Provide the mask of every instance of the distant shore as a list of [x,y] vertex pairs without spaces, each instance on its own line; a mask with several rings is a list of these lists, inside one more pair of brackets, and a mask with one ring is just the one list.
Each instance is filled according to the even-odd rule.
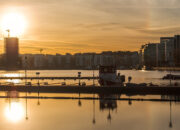
[[[63,69],[57,68],[52,68],[54,69],[50,68],[43,68],[39,69],[41,68],[35,68],[37,69],[33,68],[34,69],[25,69],[29,71],[34,70],[88,70],[86,71],[90,70],[91,71],[96,70],[96,71],[100,69],[95,68],[97,69],[87,69],[81,68],[83,69],[79,68],[71,68],[73,69],[69,68],[61,68]],[[156,71],[154,70],[163,71],[180,71],[180,67],[154,67],[151,69],[147,69],[147,71]],[[1,71],[15,71],[26,70],[22,68],[11,69],[0,68]],[[140,69],[119,69],[119,68],[116,70],[142,70]]]
[[[100,70],[96,68],[97,69],[87,69],[81,68],[83,69],[79,68],[75,68],[77,69],[71,68],[73,69],[69,68],[65,69],[67,68],[64,69],[63,67],[62,69],[56,68],[53,69],[49,68],[39,69],[41,68],[38,68],[34,69],[25,69],[28,70],[92,70],[90,71],[96,70]],[[5,71],[13,71],[26,70],[22,68],[12,69],[8,69],[0,68],[0,70]],[[134,69],[116,69],[119,70],[136,70]]]
[[153,70],[166,71],[180,71],[180,67],[153,67]]

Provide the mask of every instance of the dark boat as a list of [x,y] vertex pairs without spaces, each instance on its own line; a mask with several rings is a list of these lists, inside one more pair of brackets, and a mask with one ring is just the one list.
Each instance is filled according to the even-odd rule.
[[125,77],[124,75],[120,75],[120,73],[117,74],[117,70],[115,66],[100,66],[99,69],[99,84],[102,86],[110,86],[114,85],[119,86],[123,86],[123,84],[125,81]]
[[168,74],[161,79],[165,80],[167,79],[176,80],[180,80],[180,75],[176,75]]

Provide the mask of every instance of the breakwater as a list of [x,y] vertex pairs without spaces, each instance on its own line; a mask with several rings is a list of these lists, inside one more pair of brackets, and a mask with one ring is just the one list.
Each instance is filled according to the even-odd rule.
[[134,86],[129,87],[109,86],[109,87],[91,86],[22,86],[9,86],[3,85],[5,86],[0,86],[0,91],[12,91],[25,92],[29,92],[33,93],[37,92],[44,93],[78,93],[93,94],[91,93],[98,94],[117,94],[136,95],[180,95],[180,87],[176,86],[165,86],[153,87],[147,86],[149,87],[140,86],[136,87],[138,86],[132,87]]

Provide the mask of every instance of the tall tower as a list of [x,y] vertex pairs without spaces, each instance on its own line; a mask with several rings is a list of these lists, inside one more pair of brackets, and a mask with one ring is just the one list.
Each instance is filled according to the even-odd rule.
[[5,37],[4,40],[4,48],[5,52],[4,57],[5,55],[4,59],[5,57],[5,67],[8,69],[17,69],[19,61],[19,39],[16,37],[10,37],[9,32],[11,31],[7,30],[8,34],[8,37]]
[[180,67],[180,35],[175,35],[174,37],[174,41],[175,55],[175,62],[176,66]]

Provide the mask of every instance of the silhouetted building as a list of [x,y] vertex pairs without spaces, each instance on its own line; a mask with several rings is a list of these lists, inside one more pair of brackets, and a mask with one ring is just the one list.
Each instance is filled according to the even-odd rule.
[[41,54],[35,54],[34,57],[34,68],[39,69],[44,69],[47,64],[45,61],[45,55]]
[[174,52],[175,61],[175,65],[179,67],[180,67],[180,35],[175,35],[174,38],[174,50],[175,54]]
[[140,66],[145,65],[147,67],[180,67],[180,35],[176,35],[173,37],[161,37],[160,39],[160,43],[152,44],[147,44],[142,46],[140,50],[139,55],[141,59]]
[[34,55],[32,54],[22,54],[20,55],[21,61],[21,65],[22,69],[26,69],[24,68],[29,69],[33,69],[34,67]]
[[147,67],[151,67],[149,68],[153,67],[158,66],[158,60],[159,62],[158,57],[158,45],[160,44],[156,43],[148,43],[150,44],[146,44],[144,47],[143,54],[144,61],[144,65]]
[[5,39],[4,37],[4,42],[5,52],[4,57],[5,55],[4,59],[5,57],[5,67],[8,69],[16,69],[18,67],[19,63],[19,39],[15,37],[6,37]]
[[161,59],[161,66],[165,65],[168,66],[173,66],[174,62],[174,37],[161,37],[160,40],[160,44],[159,51],[161,55],[159,56],[162,56],[158,58]]

